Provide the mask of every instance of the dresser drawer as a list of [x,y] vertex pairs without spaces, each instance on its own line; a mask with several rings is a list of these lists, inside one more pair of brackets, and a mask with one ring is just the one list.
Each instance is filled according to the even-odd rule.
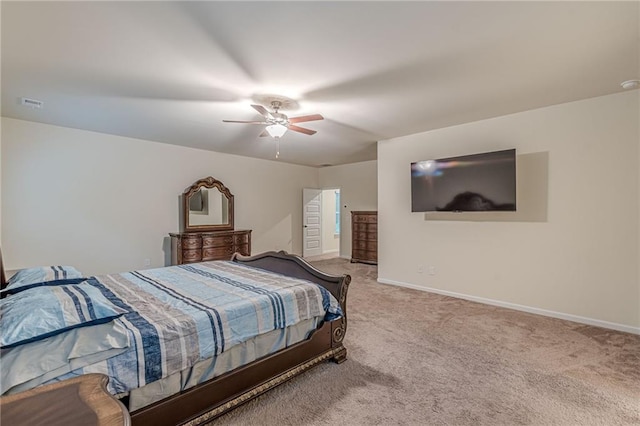
[[364,241],[370,239],[369,235],[371,235],[367,232],[357,232],[353,235],[354,241]]
[[184,263],[197,262],[202,261],[202,252],[200,249],[196,249],[184,250],[183,248],[182,253],[182,259]]
[[205,261],[222,260],[230,260],[234,252],[238,252],[247,256],[251,254],[251,230],[240,230],[236,231],[211,231],[199,233],[194,232],[192,233],[170,234],[172,241],[172,264],[176,265],[181,264]]
[[233,235],[224,235],[220,236],[210,235],[203,235],[202,239],[203,243],[202,248],[229,246],[233,244],[234,240]]
[[359,223],[354,223],[352,229],[353,232],[362,232],[375,233],[377,234],[377,223],[361,222]]
[[352,252],[352,262],[355,261],[361,261],[376,262],[377,260],[377,252],[373,251],[353,249]]
[[377,253],[377,241],[373,240],[367,241],[369,240],[357,240],[359,241],[354,241],[353,246],[354,249],[359,250],[376,251]]
[[205,248],[202,250],[203,254],[203,261],[218,260],[230,260],[232,255],[234,252],[233,247],[215,247],[211,248]]
[[366,232],[368,225],[365,223],[354,222],[352,226],[352,232]]
[[245,244],[248,244],[249,240],[249,234],[245,233],[246,234],[237,234],[233,236],[235,246],[236,245],[237,246]]
[[356,223],[377,223],[377,215],[369,214],[365,215],[358,215],[353,217],[353,221]]
[[361,259],[365,257],[365,251],[360,249],[354,248],[352,248],[352,260],[357,260]]
[[370,257],[375,254],[377,254],[377,243],[373,242],[375,243],[365,244],[360,244],[356,247],[353,247],[352,252],[355,257],[356,253],[359,257]]
[[186,237],[181,238],[180,243],[183,250],[194,249],[196,249],[202,247],[202,240],[199,236],[196,236],[192,237]]

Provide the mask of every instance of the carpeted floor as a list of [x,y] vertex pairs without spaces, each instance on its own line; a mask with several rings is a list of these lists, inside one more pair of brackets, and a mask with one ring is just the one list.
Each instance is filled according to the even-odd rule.
[[343,364],[325,363],[218,419],[211,425],[572,425],[640,425],[640,336],[633,335],[466,301],[414,290],[378,284],[376,266],[352,264],[342,258],[315,262],[315,266],[329,273],[349,273],[353,278],[348,297],[348,329],[345,341],[349,359]]

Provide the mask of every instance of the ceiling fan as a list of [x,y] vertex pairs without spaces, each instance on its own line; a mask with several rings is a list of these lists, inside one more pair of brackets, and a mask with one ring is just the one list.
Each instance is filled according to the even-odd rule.
[[223,122],[232,123],[257,124],[262,125],[267,125],[266,129],[258,136],[263,137],[270,136],[275,138],[279,138],[286,133],[287,129],[308,135],[313,135],[317,131],[294,125],[298,123],[325,119],[322,115],[316,114],[294,117],[290,117],[278,111],[282,106],[282,102],[275,100],[270,102],[273,112],[268,111],[263,105],[250,105],[265,118],[263,121],[249,121],[223,120]]

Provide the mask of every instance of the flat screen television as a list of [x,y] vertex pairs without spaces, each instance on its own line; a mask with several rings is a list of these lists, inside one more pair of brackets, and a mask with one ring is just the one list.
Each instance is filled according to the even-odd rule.
[[456,212],[469,211],[516,211],[516,154],[515,149],[506,150],[431,160],[418,161],[411,163],[411,200],[412,212],[452,211]]

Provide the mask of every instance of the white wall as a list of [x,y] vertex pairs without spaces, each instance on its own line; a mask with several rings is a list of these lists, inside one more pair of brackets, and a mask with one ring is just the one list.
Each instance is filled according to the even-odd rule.
[[[637,190],[638,209],[640,212],[640,171],[638,171],[637,176],[638,181]],[[640,123],[637,122],[640,121],[639,113],[636,118],[638,129],[636,135],[640,145]],[[638,237],[637,242],[638,246],[638,250],[640,253],[640,224],[637,228],[637,233]],[[638,281],[640,281],[640,259],[635,263],[637,263],[637,271]],[[638,165],[640,165],[640,147],[637,151]],[[636,98],[640,104],[640,90],[636,92]],[[638,305],[640,307],[640,288],[637,293]],[[638,58],[637,70],[640,70],[640,54]],[[638,22],[640,22],[640,8],[638,8]],[[636,167],[637,171],[640,167]],[[637,286],[640,287],[640,282]],[[640,313],[638,313],[639,318],[640,317]]]
[[341,222],[340,253],[341,257],[351,258],[351,211],[370,210],[378,210],[378,189],[377,160],[327,167],[319,169],[320,188],[341,188]]
[[[0,138],[0,246],[1,248],[2,236],[2,137],[1,137]],[[2,132],[2,121],[0,121],[0,137]]]
[[[379,254],[379,281],[426,289],[640,333],[639,231],[640,219],[639,144],[640,90],[544,108],[380,142],[378,146]],[[412,161],[496,150],[516,147],[520,159],[532,153],[549,162],[526,170],[526,175],[519,175],[518,183],[546,182],[546,215],[535,214],[529,221],[527,211],[510,214],[484,221],[469,220],[474,214],[437,213],[433,221],[428,213],[411,213],[409,168]],[[529,191],[520,191],[518,204],[533,209]]]
[[[2,139],[0,136],[0,244],[2,240],[2,184],[1,180],[2,172]],[[1,136],[2,128],[2,124],[0,120],[0,134]],[[0,18],[1,16],[1,11],[2,7],[0,7]],[[1,71],[0,74],[0,81],[2,81],[1,78]],[[0,41],[0,47],[1,45],[1,39]]]
[[164,266],[168,253],[168,233],[179,231],[179,195],[196,180],[210,175],[223,182],[234,195],[236,229],[252,229],[252,253],[281,249],[300,254],[302,246],[302,187],[318,187],[318,171],[314,168],[236,156],[6,118],[2,118],[2,248],[7,270],[46,264],[72,264],[88,275],[144,268],[144,259],[150,259],[152,267]]

